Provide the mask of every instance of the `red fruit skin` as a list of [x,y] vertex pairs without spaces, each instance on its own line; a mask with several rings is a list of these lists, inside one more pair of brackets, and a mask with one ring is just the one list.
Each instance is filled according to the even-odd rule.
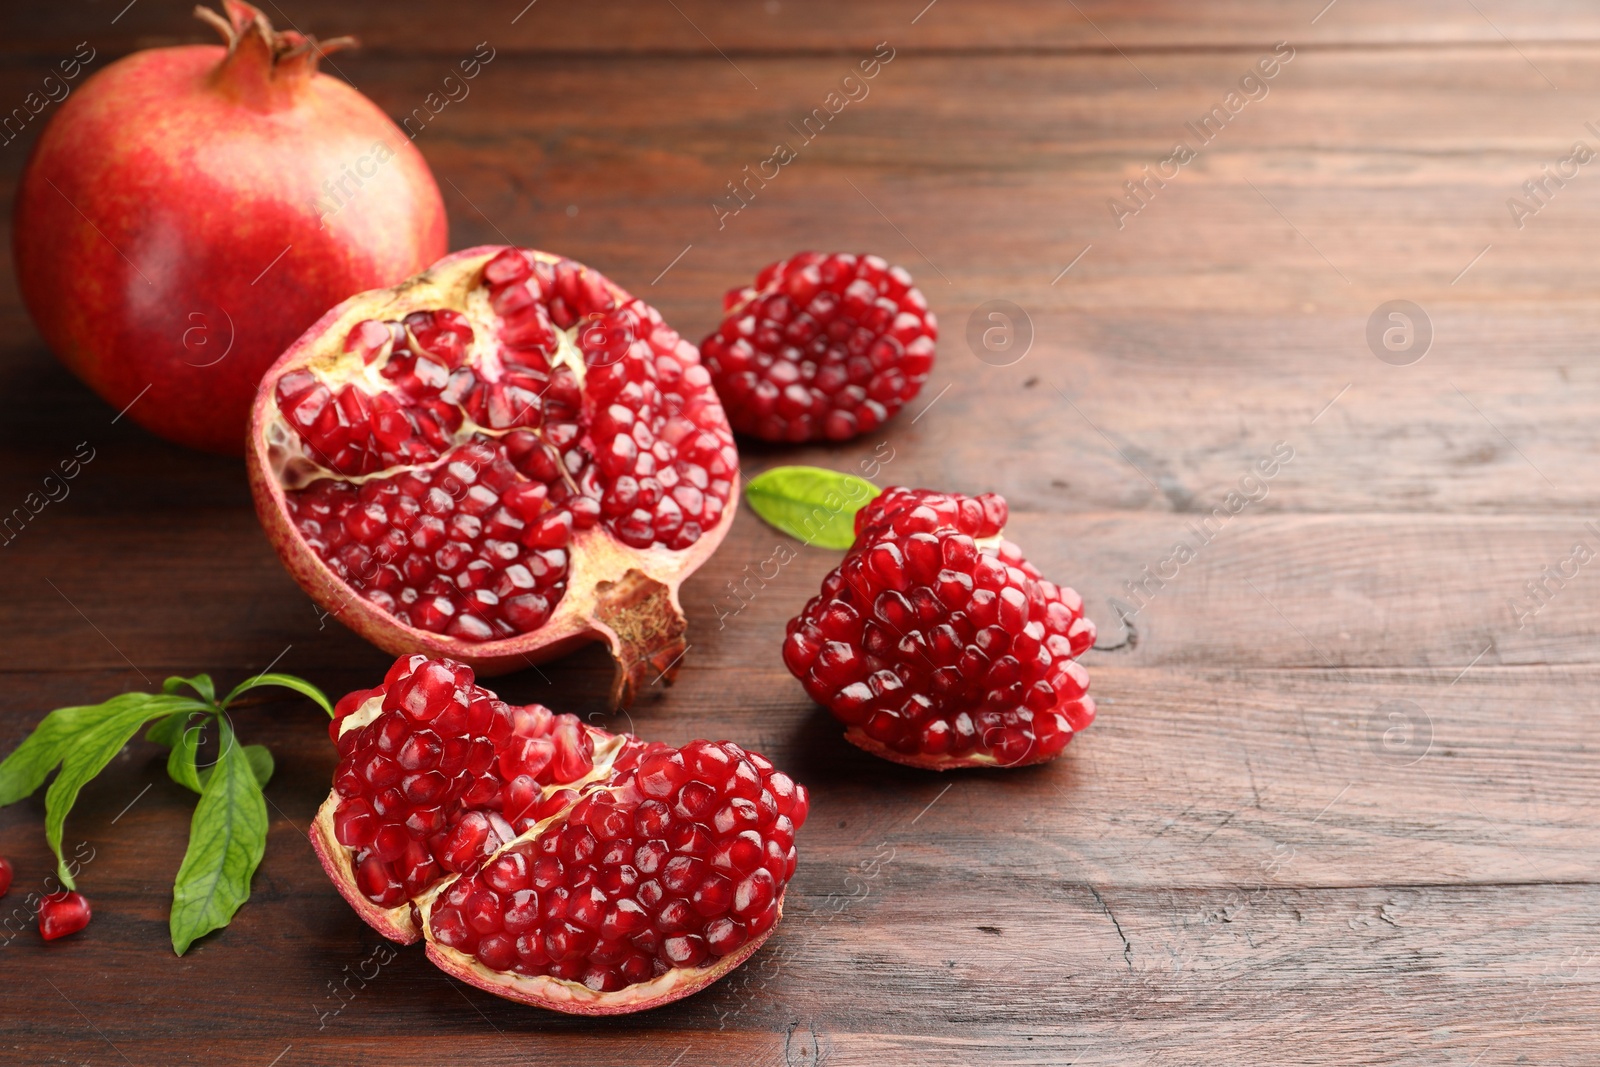
[[[320,314],[352,293],[395,282],[421,269],[447,251],[443,200],[425,162],[409,140],[372,102],[337,77],[283,68],[266,78],[267,56],[252,51],[246,38],[224,74],[218,70],[227,50],[215,44],[138,51],[92,76],[65,101],[36,144],[20,182],[14,213],[14,257],[23,299],[46,342],[66,366],[118,411],[160,436],[185,446],[233,455],[244,451],[247,414],[263,370]],[[333,199],[322,183],[342,181],[353,194]],[[393,156],[375,164],[379,141]]]
[[44,940],[51,941],[77,933],[87,926],[92,916],[88,900],[80,893],[72,891],[62,891],[45,896],[40,903],[39,914],[39,929]]

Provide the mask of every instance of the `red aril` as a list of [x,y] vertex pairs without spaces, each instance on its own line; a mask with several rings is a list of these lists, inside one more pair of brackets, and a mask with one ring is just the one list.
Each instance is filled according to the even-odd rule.
[[620,704],[659,676],[671,680],[686,645],[677,587],[720,543],[734,517],[739,462],[730,428],[697,351],[647,306],[589,267],[544,252],[484,246],[455,253],[404,285],[354,296],[324,316],[266,373],[252,416],[248,462],[259,515],[290,572],[314,598],[347,625],[389,652],[445,655],[488,674],[516,669],[593,639],[607,640],[620,667],[614,697]]
[[181,46],[138,51],[99,72],[66,100],[40,137],[21,179],[15,201],[14,248],[17,280],[32,318],[54,353],[113,407],[160,436],[187,446],[235,454],[243,448],[247,415],[263,370],[321,313],[352,293],[404,279],[446,252],[444,205],[427,165],[405,134],[347,82],[315,72],[321,55],[352,43],[346,38],[319,43],[292,31],[275,32],[257,9],[237,0],[223,0],[228,19],[201,12],[223,35],[226,46]]
[[426,938],[429,958],[447,972],[500,996],[575,1014],[611,1014],[641,1010],[688,995],[728,973],[766,941],[781,915],[784,890],[796,867],[795,834],[809,811],[808,793],[765,759],[729,742],[695,741],[678,749],[607,732],[539,706],[511,707],[476,685],[470,668],[417,655],[398,660],[381,686],[341,699],[330,728],[340,754],[334,789],[313,823],[312,844],[340,892],[380,934],[405,944]]
[[0,897],[2,897],[8,892],[13,880],[13,869],[11,863],[6,859],[0,856]]
[[44,896],[39,905],[38,923],[42,937],[48,941],[75,934],[85,928],[90,921],[91,913],[89,902],[81,893],[64,890]]
[[1047,581],[1002,534],[1009,511],[1003,498],[993,492],[976,497],[891,487],[856,513],[856,540],[842,564],[825,578],[821,590],[789,624],[782,658],[810,695],[846,725],[846,740],[888,760],[938,770],[972,766],[1022,766],[1056,758],[1074,735],[1092,723],[1096,706],[1087,694],[1088,674],[1075,659],[1093,644],[1096,632],[1075,590]]

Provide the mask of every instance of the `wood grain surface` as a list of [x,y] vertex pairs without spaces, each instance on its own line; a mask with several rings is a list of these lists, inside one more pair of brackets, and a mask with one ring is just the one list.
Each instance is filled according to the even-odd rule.
[[[721,985],[656,1012],[595,1022],[524,1009],[449,980],[411,949],[348,990],[382,941],[336,896],[304,837],[335,763],[318,711],[295,699],[240,712],[239,729],[277,754],[267,856],[232,927],[173,957],[165,920],[191,808],[153,745],[134,742],[84,794],[66,834],[95,851],[81,881],[97,912],[85,934],[45,946],[24,920],[0,950],[0,1063],[149,1065],[678,1064],[1589,1064],[1600,1062],[1600,757],[1590,735],[1600,689],[1600,577],[1583,568],[1532,605],[1525,588],[1568,558],[1599,513],[1599,179],[1586,167],[1518,226],[1506,203],[1581,141],[1600,151],[1600,14],[1578,0],[1259,0],[778,2],[683,0],[264,5],[278,24],[366,40],[331,69],[401,118],[483,40],[497,50],[467,98],[440,111],[415,138],[441,181],[456,247],[507,240],[557,250],[602,269],[696,338],[716,323],[722,291],[802,246],[877,251],[911,268],[942,320],[939,360],[925,394],[878,436],[840,448],[744,448],[746,475],[785,461],[846,468],[893,450],[880,481],[1006,494],[1015,538],[1047,574],[1082,591],[1102,637],[1086,658],[1101,717],[1055,764],[1011,773],[937,776],[883,764],[853,749],[780,666],[781,629],[838,555],[805,549],[735,615],[726,588],[783,540],[748,512],[684,594],[693,642],[676,687],[651,689],[626,718],[602,710],[610,665],[596,648],[501,681],[500,691],[671,742],[725,735],[763,751],[814,789],[786,921],[763,952]],[[85,440],[95,455],[62,499],[0,549],[0,745],[9,750],[46,711],[206,669],[228,684],[273,663],[337,693],[375,682],[388,658],[320,617],[276,561],[252,514],[241,462],[180,451],[122,421],[53,361],[22,310],[8,259],[0,285],[0,506],[12,507]],[[3,16],[0,105],[11,107],[84,39],[105,63],[133,48],[207,39],[182,2],[77,1]],[[883,41],[895,51],[880,75],[735,216],[712,207]],[[1294,57],[1143,205],[1122,198],[1281,41]],[[15,863],[14,913],[50,870],[38,797],[0,812],[0,851]],[[1294,457],[1163,585],[1146,580],[1280,441]],[[1403,367],[1376,358],[1368,318],[1391,299],[1419,304],[1432,334],[1425,356]],[[1032,344],[1015,363],[966,340],[988,301],[1010,301]],[[37,123],[0,150],[0,191],[8,204]]]

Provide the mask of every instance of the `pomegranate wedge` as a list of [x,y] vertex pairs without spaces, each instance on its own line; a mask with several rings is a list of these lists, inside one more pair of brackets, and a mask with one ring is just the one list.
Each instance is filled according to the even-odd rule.
[[796,862],[794,838],[810,807],[806,790],[761,757],[730,742],[694,741],[680,748],[610,733],[537,705],[511,707],[480,687],[465,665],[415,655],[398,660],[379,688],[351,693],[339,702],[330,730],[340,754],[334,789],[312,825],[313,846],[338,889],[373,928],[399,943],[426,939],[429,959],[454,976],[508,999],[570,1013],[610,1014],[638,1011],[687,996],[725,975],[755,952],[775,928]]

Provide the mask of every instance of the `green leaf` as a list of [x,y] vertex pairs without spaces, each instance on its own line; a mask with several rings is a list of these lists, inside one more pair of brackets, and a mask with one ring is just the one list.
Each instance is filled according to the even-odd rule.
[[745,490],[745,497],[758,515],[775,528],[806,543],[833,549],[848,549],[854,541],[854,520],[857,511],[881,492],[874,484],[857,476],[814,467],[786,466],[771,469],[750,480]]
[[208,674],[201,674],[190,678],[174,676],[167,678],[163,685],[162,693],[170,695],[176,693],[180,687],[187,686],[195,691],[209,704],[215,704],[215,691],[213,682]]
[[[214,765],[202,767],[198,765],[198,748],[203,739],[203,723],[188,729],[169,755],[168,772],[172,780],[196,793],[202,793],[214,770]],[[264,745],[244,745],[244,753],[259,786],[264,787],[270,780],[275,768],[273,757]]]
[[41,723],[0,766],[0,806],[9,805],[32,794],[41,786],[48,775],[61,761],[73,738],[102,714],[103,705],[63,707],[51,712]]
[[270,780],[275,770],[275,764],[270,752],[265,746],[257,744],[244,746],[244,752],[259,787],[264,788]]
[[205,707],[191,698],[167,694],[158,695],[129,692],[90,709],[81,719],[80,727],[65,736],[60,753],[61,770],[47,791],[45,824],[47,840],[58,858],[58,877],[68,889],[76,887],[61,854],[61,842],[65,821],[82,787],[99,773],[122,749],[146,722],[182,711]]
[[311,699],[321,707],[331,718],[333,714],[333,707],[326,696],[320,689],[308,682],[295,676],[279,673],[262,673],[235,687],[221,703],[225,708],[244,692],[260,686],[273,685],[288,688]]
[[169,777],[176,783],[198,794],[202,792],[203,781],[197,765],[198,748],[202,739],[206,721],[191,725],[186,724],[171,748],[167,766]]
[[192,820],[189,844],[175,882],[170,924],[173,947],[180,957],[201,936],[226,926],[249,895],[251,879],[263,856],[267,833],[266,803],[250,756],[236,741],[226,721],[221,719],[221,750],[217,762],[207,780]]
[[194,713],[189,711],[185,711],[172,714],[153,725],[144,736],[146,740],[169,748],[178,743]]

